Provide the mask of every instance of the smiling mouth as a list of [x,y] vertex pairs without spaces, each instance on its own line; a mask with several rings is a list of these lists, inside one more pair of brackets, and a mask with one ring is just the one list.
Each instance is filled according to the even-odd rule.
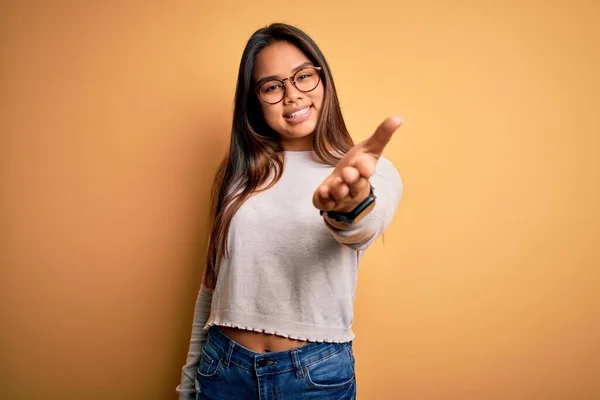
[[284,115],[284,117],[289,118],[293,118],[300,117],[307,114],[312,106],[309,106],[294,112],[292,114]]

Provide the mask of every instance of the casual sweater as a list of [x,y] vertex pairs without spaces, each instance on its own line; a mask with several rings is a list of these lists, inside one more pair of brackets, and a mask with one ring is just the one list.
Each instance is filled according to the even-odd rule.
[[214,291],[202,285],[197,300],[189,351],[181,382],[177,389],[182,399],[188,398],[195,393],[193,383],[208,329],[214,325],[233,327],[276,335],[305,341],[339,343],[353,340],[353,310],[358,266],[364,251],[389,226],[402,194],[402,181],[397,171],[389,160],[382,156],[378,161],[375,173],[370,179],[376,198],[376,206],[357,224],[341,223],[322,216],[312,203],[314,190],[333,172],[333,167],[322,163],[312,151],[285,152],[285,166],[280,180],[268,190],[257,193],[247,199],[232,219],[228,235],[229,255],[220,260],[216,285]]

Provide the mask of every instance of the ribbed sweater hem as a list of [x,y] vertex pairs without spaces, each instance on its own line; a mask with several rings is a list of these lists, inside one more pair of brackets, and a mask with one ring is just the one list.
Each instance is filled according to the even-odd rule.
[[346,328],[340,327],[334,327],[288,321],[262,315],[252,314],[248,314],[226,310],[212,311],[203,329],[207,330],[214,325],[230,327],[275,335],[292,339],[312,342],[343,343],[352,341],[355,336],[351,327]]

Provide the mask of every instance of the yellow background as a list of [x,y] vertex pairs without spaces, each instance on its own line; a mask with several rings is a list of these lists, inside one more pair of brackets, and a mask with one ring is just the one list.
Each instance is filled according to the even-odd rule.
[[600,399],[599,299],[600,149],[600,6],[595,1],[429,1],[89,2],[3,1],[0,6],[0,268],[0,399],[172,399],[185,358],[207,234],[208,191],[228,141],[236,75],[243,45],[254,30],[276,20],[298,25],[316,40],[330,63],[338,87],[342,109],[355,141],[366,138],[387,115],[401,113],[406,121],[384,153],[399,168],[405,183],[405,195],[389,232],[369,250],[360,269],[355,320],[358,391],[359,399]]

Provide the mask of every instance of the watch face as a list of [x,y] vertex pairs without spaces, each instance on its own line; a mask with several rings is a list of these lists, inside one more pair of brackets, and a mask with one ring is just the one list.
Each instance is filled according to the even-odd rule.
[[361,220],[374,208],[375,204],[375,196],[370,196],[357,206],[353,211],[345,213],[335,212],[327,212],[327,216],[332,219],[339,222],[348,223],[357,223]]
[[358,215],[354,218],[353,223],[358,223],[367,215],[371,212],[375,205],[375,199],[373,199]]

